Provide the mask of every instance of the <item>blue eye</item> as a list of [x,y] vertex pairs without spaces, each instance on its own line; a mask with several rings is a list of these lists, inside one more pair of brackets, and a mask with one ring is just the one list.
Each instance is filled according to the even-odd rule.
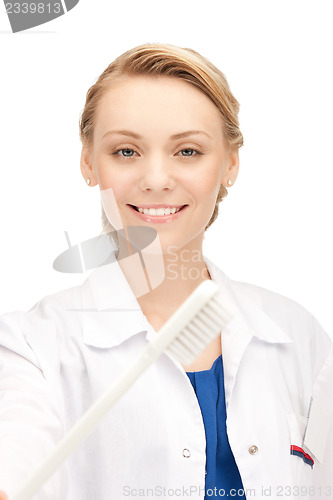
[[[134,156],[135,152],[132,148],[121,148],[112,153],[115,156],[119,156],[125,158],[131,158]],[[183,148],[177,153],[181,153],[181,156],[186,158],[193,157],[198,155],[202,155],[204,153],[199,152],[199,151],[192,148]]]
[[[181,152],[186,152],[186,154],[182,156],[194,156],[193,153],[197,153],[194,149],[190,148],[184,148],[186,149],[182,149]],[[188,154],[189,153],[191,154]]]
[[118,150],[113,153],[114,155],[118,155],[119,152],[133,153],[133,154],[122,154],[121,156],[127,157],[131,157],[133,156],[134,152],[134,150],[129,148],[123,148]]

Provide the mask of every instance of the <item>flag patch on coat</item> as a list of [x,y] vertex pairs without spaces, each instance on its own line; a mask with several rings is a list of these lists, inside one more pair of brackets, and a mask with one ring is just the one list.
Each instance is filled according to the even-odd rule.
[[296,455],[302,458],[304,462],[312,466],[310,467],[313,468],[314,461],[309,454],[305,453],[305,451],[301,448],[295,445],[291,445],[290,453],[293,455]]

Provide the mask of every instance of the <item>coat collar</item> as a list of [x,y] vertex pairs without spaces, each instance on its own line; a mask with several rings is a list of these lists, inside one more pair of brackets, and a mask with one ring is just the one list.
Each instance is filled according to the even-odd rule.
[[[81,286],[83,342],[88,345],[101,348],[109,348],[120,344],[134,335],[145,332],[147,340],[151,340],[156,334],[143,313],[138,302],[117,261],[105,266],[94,269]],[[206,264],[212,278],[219,286],[222,294],[226,294],[238,307],[238,313],[231,321],[228,330],[229,332],[236,331],[248,343],[252,337],[271,343],[293,343],[291,339],[271,317],[266,314],[262,306],[258,288],[231,280],[215,265],[205,257]]]
[[147,321],[134,294],[123,273],[117,261],[113,263],[94,269],[81,286],[82,322],[82,326],[83,342],[88,345],[103,348],[113,347],[121,343],[132,336],[141,332],[147,331]]

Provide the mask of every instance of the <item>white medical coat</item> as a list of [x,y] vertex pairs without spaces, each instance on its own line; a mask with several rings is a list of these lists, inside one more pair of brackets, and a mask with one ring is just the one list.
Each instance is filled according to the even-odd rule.
[[[333,357],[331,340],[311,313],[290,299],[257,286],[231,280],[209,260],[205,259],[212,278],[238,307],[240,312],[222,329],[222,345],[228,438],[240,473],[247,498],[274,498],[297,497],[319,499],[333,495],[332,421],[333,417]],[[156,333],[144,315],[118,264],[114,263],[94,270],[81,285],[45,297],[28,312],[16,311],[0,316],[0,488],[12,494],[90,406],[121,374]],[[165,353],[144,373],[58,471],[33,498],[39,500],[117,500],[139,496],[148,498],[175,497],[203,499],[205,483],[205,430],[199,405],[193,388],[181,365]],[[291,445],[299,446],[314,459],[313,469],[298,456],[289,454]],[[311,424],[311,432],[306,447],[303,441],[305,429]],[[308,420],[311,401],[314,409]]]

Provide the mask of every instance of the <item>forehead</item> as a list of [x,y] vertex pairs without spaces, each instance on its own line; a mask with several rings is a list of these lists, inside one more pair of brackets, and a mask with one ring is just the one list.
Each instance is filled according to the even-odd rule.
[[176,77],[151,77],[128,77],[111,85],[104,93],[99,102],[95,117],[95,135],[103,134],[106,129],[114,126],[118,128],[137,128],[142,133],[160,130],[166,133],[192,129],[203,129],[209,133],[220,137],[222,133],[222,120],[218,109],[209,97],[193,85]]

